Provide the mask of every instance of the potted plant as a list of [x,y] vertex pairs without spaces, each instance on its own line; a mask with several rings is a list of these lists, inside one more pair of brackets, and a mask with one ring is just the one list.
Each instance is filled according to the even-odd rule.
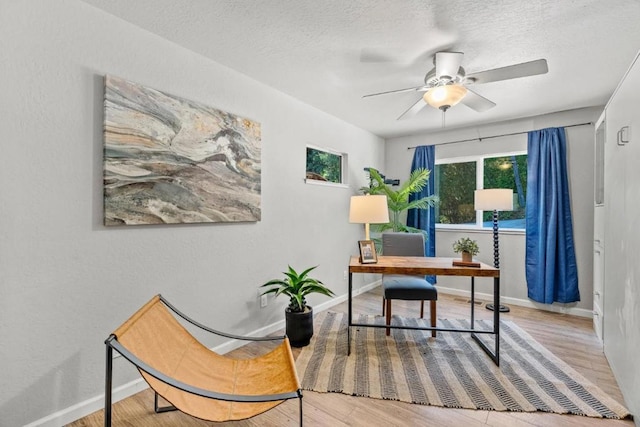
[[439,200],[437,196],[433,195],[427,196],[414,200],[410,201],[410,195],[422,191],[427,184],[430,174],[429,169],[416,169],[410,175],[409,179],[401,184],[397,190],[391,188],[377,170],[371,168],[369,171],[371,179],[371,186],[362,188],[365,193],[375,195],[379,195],[383,194],[387,196],[388,205],[390,213],[390,222],[386,224],[375,224],[375,230],[381,232],[387,231],[400,232],[422,232],[422,230],[405,225],[402,220],[401,213],[413,209],[426,209],[437,204]]
[[456,241],[453,245],[453,249],[455,253],[461,253],[463,263],[464,262],[472,262],[472,258],[479,253],[479,249],[477,241],[471,239],[467,237],[463,237]]
[[260,286],[269,288],[262,293],[262,295],[272,294],[276,297],[281,294],[289,296],[289,304],[285,310],[286,326],[286,333],[293,347],[302,347],[308,345],[313,334],[313,313],[312,308],[306,304],[306,295],[313,293],[317,293],[328,296],[334,296],[334,292],[329,289],[319,280],[308,276],[308,274],[318,266],[309,268],[299,273],[294,270],[291,266],[288,266],[288,271],[284,272],[284,279],[273,279]]

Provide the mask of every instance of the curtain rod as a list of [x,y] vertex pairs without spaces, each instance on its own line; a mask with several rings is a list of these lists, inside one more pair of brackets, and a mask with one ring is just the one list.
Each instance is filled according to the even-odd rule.
[[[434,145],[444,145],[456,143],[469,142],[477,140],[481,143],[483,139],[489,139],[507,136],[511,136],[516,135],[528,133],[529,132],[523,131],[521,132],[517,132],[497,135],[473,138],[469,139],[454,141],[447,142],[436,144]],[[583,123],[575,124],[571,125],[563,126],[565,128],[575,127],[580,126],[591,125],[595,124],[592,122],[587,122]],[[417,148],[417,145],[412,147],[407,147],[408,150]]]

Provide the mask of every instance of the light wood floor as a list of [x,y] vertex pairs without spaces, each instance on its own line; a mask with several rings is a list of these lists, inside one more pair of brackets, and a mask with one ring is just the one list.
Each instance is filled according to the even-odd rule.
[[[303,400],[305,426],[314,426],[505,426],[513,427],[524,426],[621,426],[634,427],[631,420],[606,420],[570,415],[486,411],[444,408],[349,396],[332,393],[323,394],[305,391]],[[591,320],[567,315],[545,312],[511,305],[511,312],[503,314],[502,319],[514,321],[547,348],[619,402],[625,403],[593,330]],[[113,426],[232,426],[236,427],[257,426],[298,426],[298,399],[285,402],[276,408],[252,419],[231,423],[212,423],[192,418],[177,411],[159,414],[153,412],[153,394],[148,389],[115,404],[113,408]],[[440,294],[438,304],[438,318],[468,318],[470,304],[463,298]],[[381,309],[380,288],[354,298],[354,313],[379,314]],[[419,312],[419,302],[394,301],[392,313],[405,316],[417,316]],[[70,424],[71,427],[103,426],[102,410]],[[230,353],[239,357],[250,356],[266,348],[251,344]],[[491,318],[493,313],[477,305],[476,318]],[[337,312],[347,312],[346,302],[330,309]],[[300,350],[294,349],[296,357]]]

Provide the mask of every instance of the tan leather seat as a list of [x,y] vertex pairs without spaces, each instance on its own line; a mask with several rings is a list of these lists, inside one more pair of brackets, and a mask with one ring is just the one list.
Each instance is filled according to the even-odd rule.
[[[153,298],[115,331],[106,342],[137,366],[141,374],[152,389],[179,410],[192,416],[211,421],[225,421],[246,419],[266,411],[280,404],[284,398],[301,398],[300,386],[289,342],[286,337],[280,337],[281,343],[268,353],[252,359],[234,359],[211,351],[194,338],[169,310],[170,304],[159,295]],[[209,332],[217,332],[206,327]],[[274,396],[281,399],[274,401]]]

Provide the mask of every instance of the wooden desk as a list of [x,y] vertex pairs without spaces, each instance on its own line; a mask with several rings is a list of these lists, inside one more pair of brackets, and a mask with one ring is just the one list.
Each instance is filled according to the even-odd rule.
[[[458,329],[435,327],[390,326],[390,328],[401,329],[410,329],[431,330],[451,332],[468,332],[484,351],[488,354],[495,364],[499,366],[499,325],[500,311],[496,309],[493,313],[493,330],[476,330],[474,326],[474,297],[475,277],[492,277],[494,281],[494,307],[499,307],[500,285],[500,270],[483,263],[478,268],[472,267],[460,267],[452,265],[454,258],[425,257],[380,256],[375,264],[361,264],[358,256],[352,256],[349,265],[348,314],[348,354],[350,354],[351,342],[351,326],[388,328],[386,325],[380,325],[353,323],[352,299],[353,273],[362,273],[395,274],[427,276],[428,275],[445,276],[465,276],[471,278],[471,329]],[[495,342],[493,351],[477,338],[477,334],[490,334],[494,335]]]

